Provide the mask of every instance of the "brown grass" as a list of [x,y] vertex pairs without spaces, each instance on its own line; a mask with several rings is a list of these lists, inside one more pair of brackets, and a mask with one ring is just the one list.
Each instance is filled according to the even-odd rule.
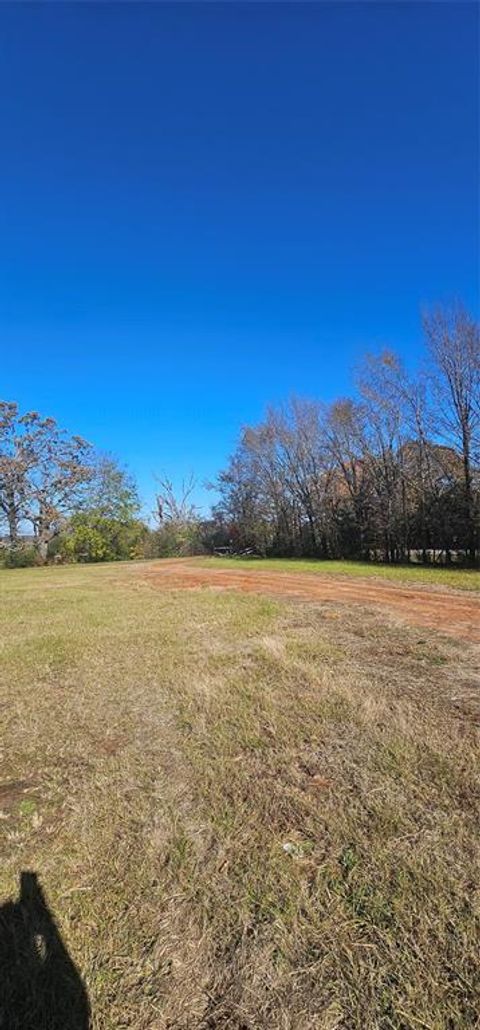
[[[160,592],[141,579],[138,566],[4,572],[0,580],[4,632],[1,657],[0,904],[16,896],[20,870],[36,870],[65,943],[86,985],[96,1030],[200,1030],[210,1028],[297,1030],[345,1028],[461,1028],[479,1025],[478,788],[478,649],[427,631],[407,630],[359,607],[285,602],[208,590]],[[32,1002],[31,1028],[57,1026],[47,997]]]

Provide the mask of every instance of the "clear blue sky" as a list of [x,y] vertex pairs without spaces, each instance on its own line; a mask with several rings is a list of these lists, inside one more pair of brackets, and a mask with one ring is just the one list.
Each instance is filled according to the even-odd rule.
[[420,345],[419,307],[458,296],[475,309],[478,271],[477,159],[478,145],[478,7],[473,3],[261,4],[7,4],[0,4],[0,395],[48,414],[129,463],[146,498],[153,493],[151,472],[163,470],[177,478],[193,469],[201,480],[213,476],[233,446],[241,424],[261,418],[266,403],[297,393],[329,399],[348,390],[349,368],[363,350],[387,343],[412,362]]

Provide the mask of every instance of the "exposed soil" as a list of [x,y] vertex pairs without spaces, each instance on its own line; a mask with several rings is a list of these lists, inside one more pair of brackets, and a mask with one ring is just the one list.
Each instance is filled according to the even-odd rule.
[[235,570],[220,567],[204,568],[195,565],[195,560],[178,559],[161,562],[146,574],[148,580],[158,587],[185,589],[209,587],[308,600],[354,603],[381,609],[397,616],[407,623],[436,629],[458,639],[480,643],[480,599],[454,591],[414,587],[364,579],[350,579],[339,576],[305,573],[264,571],[260,568]]

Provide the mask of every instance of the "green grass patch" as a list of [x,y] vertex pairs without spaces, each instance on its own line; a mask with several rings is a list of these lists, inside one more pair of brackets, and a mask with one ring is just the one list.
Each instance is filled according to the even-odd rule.
[[459,569],[430,566],[409,565],[395,566],[352,561],[305,559],[289,559],[238,557],[234,558],[197,558],[194,563],[207,567],[241,568],[246,567],[250,572],[256,569],[270,571],[368,578],[377,578],[390,581],[441,587],[447,587],[472,591],[480,591],[480,571],[473,569]]

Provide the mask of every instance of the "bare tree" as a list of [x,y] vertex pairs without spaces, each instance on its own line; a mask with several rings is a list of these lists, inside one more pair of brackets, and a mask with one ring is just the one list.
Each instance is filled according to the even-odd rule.
[[357,369],[356,376],[357,386],[362,399],[365,423],[368,428],[366,436],[365,459],[372,496],[371,523],[379,536],[386,560],[396,561],[408,551],[408,523],[404,460],[404,446],[406,442],[406,432],[401,403],[391,387],[392,376],[398,375],[399,361],[391,351],[384,351],[378,355],[367,354]]
[[159,527],[156,533],[157,553],[163,556],[187,556],[201,550],[200,531],[201,526],[199,509],[196,504],[192,502],[192,495],[196,486],[196,479],[192,475],[186,480],[182,481],[180,489],[177,493],[172,482],[166,477],[158,481],[160,489],[156,499],[156,507],[155,516]]
[[158,479],[160,490],[156,498],[156,508],[155,515],[160,525],[166,522],[189,522],[197,519],[199,512],[198,506],[191,502],[191,497],[196,487],[195,477],[191,474],[187,480],[182,480],[180,491],[176,494],[172,481],[166,477]]
[[299,516],[301,534],[305,523],[309,539],[305,548],[311,553],[326,556],[329,552],[329,526],[328,515],[331,502],[331,493],[333,465],[326,442],[323,407],[317,402],[293,398],[286,408],[270,414],[270,418],[275,427],[279,450],[279,458],[283,472],[283,478]]
[[265,488],[252,461],[252,457],[248,444],[250,438],[243,433],[240,443],[225,469],[221,471],[214,486],[217,490],[220,498],[213,510],[214,516],[222,526],[228,527],[227,534],[231,542],[239,549],[253,547],[261,554],[267,553],[271,546],[275,533],[272,523],[272,515],[269,502],[265,495]]
[[449,309],[438,308],[424,316],[423,322],[433,366],[431,380],[435,405],[432,417],[433,428],[446,442],[459,450],[462,459],[465,517],[467,525],[469,559],[474,562],[478,546],[478,524],[474,483],[474,456],[478,451],[478,439],[480,431],[479,397],[480,393],[480,338],[478,326],[462,306],[457,305]]
[[333,403],[330,408],[326,422],[326,433],[329,449],[336,471],[336,492],[338,497],[348,501],[351,509],[352,527],[358,539],[358,550],[361,556],[368,557],[370,544],[369,531],[371,523],[371,509],[368,454],[368,427],[364,405],[349,398],[343,398]]

